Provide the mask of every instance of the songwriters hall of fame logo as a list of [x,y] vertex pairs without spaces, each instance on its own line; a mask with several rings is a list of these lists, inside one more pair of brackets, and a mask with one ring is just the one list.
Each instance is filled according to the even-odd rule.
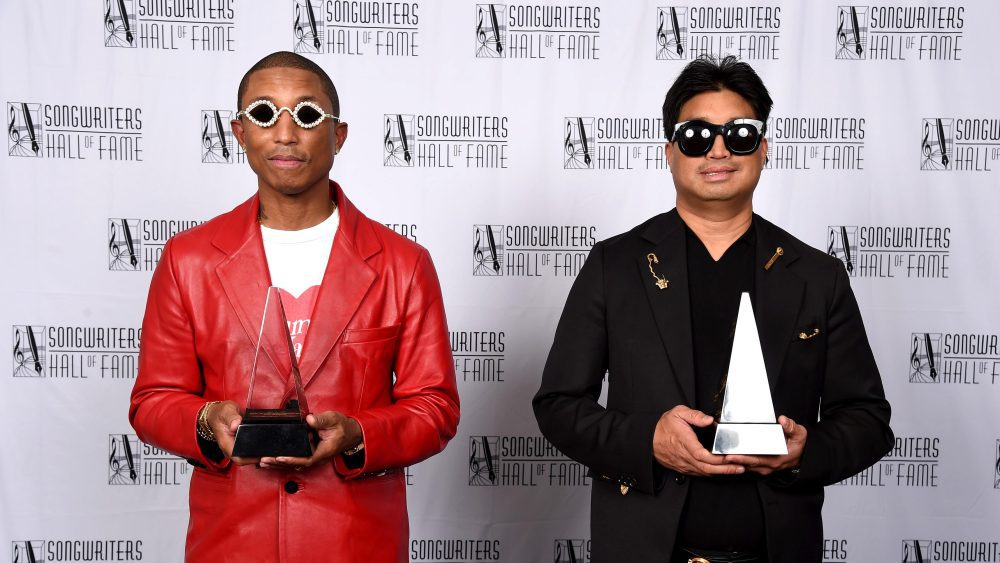
[[104,25],[105,29],[104,38],[105,47],[116,47],[133,48],[137,47],[135,32],[137,25],[135,5],[135,0],[104,0]]
[[36,157],[42,157],[42,135],[41,104],[21,103],[13,103],[7,102],[7,111],[8,151],[9,156]]
[[133,434],[110,434],[107,461],[107,485],[179,486],[186,483],[190,475],[189,466],[185,460],[142,442]]
[[242,149],[234,143],[233,133],[229,125],[233,117],[233,112],[229,110],[202,110],[200,122],[201,150],[201,163],[219,163],[223,164],[232,163],[237,160],[241,162],[245,160],[245,155]]
[[502,234],[504,230],[503,225],[474,225],[474,242],[473,257],[474,261],[473,276],[503,276],[503,256],[504,250]]
[[920,170],[952,170],[954,139],[953,130],[954,119],[933,118],[933,119],[922,119],[921,156]]
[[495,436],[470,436],[469,481],[469,486],[498,486],[499,482],[498,474],[500,461],[499,454],[499,437]]
[[44,541],[40,540],[31,540],[27,541],[16,541],[12,542],[12,563],[41,563],[46,561],[43,550]]
[[141,252],[141,240],[135,236],[139,233],[139,219],[122,219],[108,219],[108,258],[110,271],[139,271],[141,266],[140,262]]
[[912,333],[910,343],[910,354],[909,383],[936,383],[940,381],[938,370],[942,364],[941,333]]
[[837,13],[837,45],[835,59],[861,60],[866,58],[867,41],[868,37],[867,16],[868,8],[859,6],[838,6]]
[[293,32],[295,37],[294,53],[323,53],[324,24],[322,18],[317,18],[323,3],[322,1],[315,2],[311,0],[296,0],[294,7]]
[[658,7],[657,12],[657,22],[656,39],[657,43],[656,60],[681,60],[686,58],[685,51],[688,44],[687,13],[687,8],[681,7]]
[[595,138],[594,131],[594,117],[565,117],[564,122],[564,136],[563,140],[564,150],[564,169],[593,169],[594,165]]
[[140,485],[140,476],[141,456],[140,443],[137,436],[125,434],[109,435],[108,478],[108,485]]
[[505,16],[506,8],[505,4],[489,4],[477,4],[476,9],[476,58],[505,58],[507,52],[506,48],[507,42],[507,28]]
[[553,549],[553,563],[589,563],[591,560],[590,545],[590,540],[578,539],[555,539]]
[[901,563],[924,563],[932,560],[930,550],[931,540],[906,539],[902,541],[901,556],[902,556]]
[[995,447],[994,474],[993,472],[993,485],[994,489],[1000,490],[1000,440],[996,440]]
[[414,116],[403,114],[384,114],[384,125],[383,146],[384,150],[383,159],[384,166],[401,167],[414,167],[414,157],[413,152],[415,148],[414,123]]
[[36,378],[45,376],[46,362],[46,350],[44,336],[45,326],[19,325],[13,325],[13,377],[27,377]]
[[827,254],[839,259],[843,262],[848,274],[852,276],[855,274],[855,269],[858,250],[858,226],[828,226],[827,245]]

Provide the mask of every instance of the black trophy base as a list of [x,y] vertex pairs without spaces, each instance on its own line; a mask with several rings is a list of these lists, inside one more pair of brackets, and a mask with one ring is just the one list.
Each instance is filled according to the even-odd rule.
[[310,440],[311,429],[304,421],[298,409],[247,409],[237,430],[232,456],[251,458],[284,456],[293,457],[310,457],[313,452]]

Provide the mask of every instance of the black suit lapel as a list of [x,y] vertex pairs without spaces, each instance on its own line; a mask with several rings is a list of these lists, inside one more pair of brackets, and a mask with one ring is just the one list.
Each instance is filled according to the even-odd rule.
[[[635,258],[638,279],[646,294],[662,341],[675,375],[688,405],[695,405],[695,379],[687,269],[685,227],[675,210],[653,220],[642,236],[652,244],[648,250]],[[656,275],[670,281],[666,289],[659,289]],[[656,276],[650,271],[649,254],[654,254],[659,262],[651,265]]]
[[[754,311],[772,395],[779,377],[788,348],[795,333],[795,322],[802,304],[805,282],[788,268],[798,257],[786,234],[767,221],[755,215],[754,220],[756,226],[757,242],[755,265],[755,296]],[[764,268],[776,254],[780,246],[781,252],[768,269]]]

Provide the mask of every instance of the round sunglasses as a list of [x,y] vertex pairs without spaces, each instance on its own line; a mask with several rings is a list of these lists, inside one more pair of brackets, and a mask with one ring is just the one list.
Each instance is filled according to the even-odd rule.
[[340,123],[339,117],[326,113],[321,106],[311,101],[303,101],[297,104],[293,110],[287,107],[277,107],[271,100],[260,99],[249,104],[247,108],[237,113],[237,117],[244,115],[257,126],[265,128],[273,126],[277,121],[282,111],[288,111],[296,125],[308,129],[318,126],[325,119],[330,119]]
[[674,139],[681,153],[687,156],[702,156],[709,152],[715,141],[715,137],[721,134],[726,148],[732,153],[738,155],[746,155],[754,153],[758,148],[763,137],[764,123],[754,119],[742,118],[733,120],[723,125],[717,125],[701,120],[691,120],[677,123],[674,128]]

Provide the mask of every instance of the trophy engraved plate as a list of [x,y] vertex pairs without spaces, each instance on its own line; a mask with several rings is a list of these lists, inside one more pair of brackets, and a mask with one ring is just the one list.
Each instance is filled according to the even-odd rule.
[[788,453],[783,431],[776,420],[759,337],[749,294],[744,292],[741,297],[721,416],[716,431],[712,453],[717,454],[781,455]]
[[288,329],[288,323],[278,288],[269,287],[255,353],[245,409],[236,434],[232,455],[236,457],[310,457],[313,452],[312,431],[305,421],[308,410],[297,359]]

